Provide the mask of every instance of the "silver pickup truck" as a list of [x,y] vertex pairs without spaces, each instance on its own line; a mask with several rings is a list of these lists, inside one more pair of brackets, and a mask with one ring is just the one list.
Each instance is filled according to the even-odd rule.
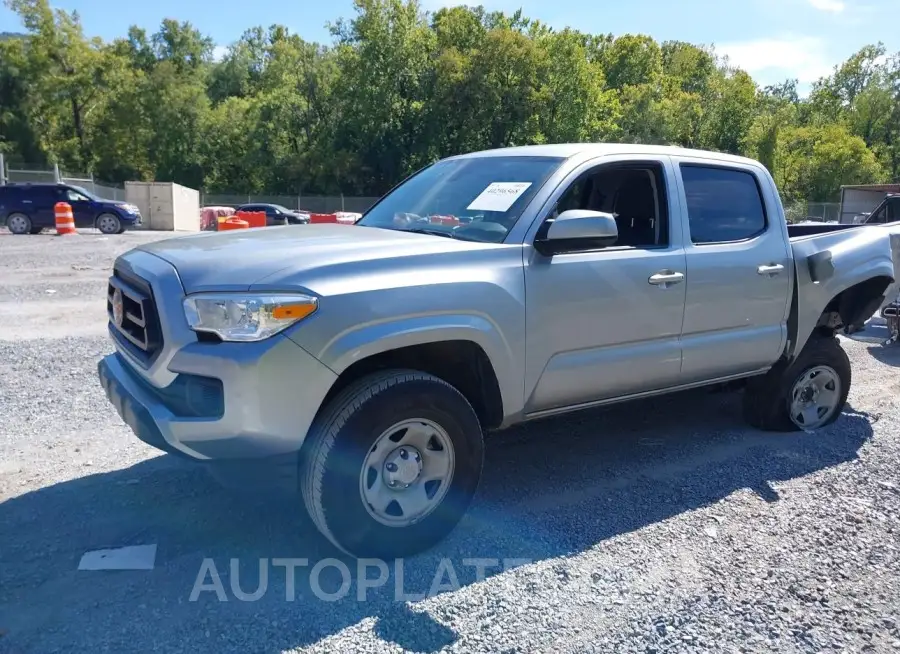
[[219,468],[286,478],[300,494],[315,524],[336,546],[355,556],[401,557],[428,548],[451,531],[468,507],[482,472],[484,433],[522,422],[606,404],[707,385],[743,386],[745,419],[760,430],[815,430],[839,418],[851,383],[850,364],[835,334],[858,327],[898,293],[900,225],[810,229],[792,238],[774,182],[762,164],[747,159],[702,151],[633,145],[573,144],[502,149],[442,159],[403,181],[353,225],[278,227],[194,235],[145,244],[117,258],[108,289],[109,330],[116,351],[99,362],[99,377],[111,402],[140,439],[162,450]]

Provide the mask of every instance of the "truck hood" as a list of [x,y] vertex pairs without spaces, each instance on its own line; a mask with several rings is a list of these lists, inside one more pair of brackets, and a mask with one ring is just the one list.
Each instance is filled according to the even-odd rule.
[[464,241],[444,237],[360,226],[325,224],[259,228],[221,232],[208,232],[164,240],[143,245],[137,248],[161,258],[175,266],[186,293],[213,291],[246,291],[255,285],[270,290],[290,290],[298,285],[316,291],[310,284],[314,279],[342,272],[355,275],[365,268],[373,269],[391,265],[392,260],[422,259],[429,260],[435,255],[503,247],[499,245]]

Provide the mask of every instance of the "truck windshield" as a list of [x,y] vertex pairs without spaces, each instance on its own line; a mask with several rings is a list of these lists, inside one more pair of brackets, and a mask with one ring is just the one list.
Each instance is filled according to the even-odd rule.
[[562,162],[563,158],[524,156],[491,156],[439,161],[418,173],[396,188],[371,209],[356,225],[435,234],[466,240],[497,243],[502,242],[534,195]]

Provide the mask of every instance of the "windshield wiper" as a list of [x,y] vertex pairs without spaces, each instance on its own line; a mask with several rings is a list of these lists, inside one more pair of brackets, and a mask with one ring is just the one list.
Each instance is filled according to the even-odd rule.
[[402,228],[400,231],[424,234],[442,236],[449,238],[454,238],[453,234],[450,232],[439,230],[420,228]]

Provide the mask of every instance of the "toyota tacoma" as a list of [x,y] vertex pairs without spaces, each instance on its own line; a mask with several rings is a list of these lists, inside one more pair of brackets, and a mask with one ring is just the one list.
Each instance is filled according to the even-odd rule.
[[701,386],[742,386],[744,419],[762,431],[818,430],[839,418],[851,384],[850,363],[836,335],[859,327],[898,292],[900,226],[895,224],[791,233],[771,174],[757,161],[723,154],[666,147],[601,144],[570,144],[506,148],[451,157],[426,166],[390,191],[354,225],[311,225],[197,234],[141,245],[116,259],[108,290],[109,331],[116,351],[99,361],[99,378],[111,403],[138,438],[158,448],[221,469],[284,479],[297,491],[318,529],[340,549],[355,556],[397,557],[422,551],[444,538],[466,512],[482,473],[484,435],[528,420]]

